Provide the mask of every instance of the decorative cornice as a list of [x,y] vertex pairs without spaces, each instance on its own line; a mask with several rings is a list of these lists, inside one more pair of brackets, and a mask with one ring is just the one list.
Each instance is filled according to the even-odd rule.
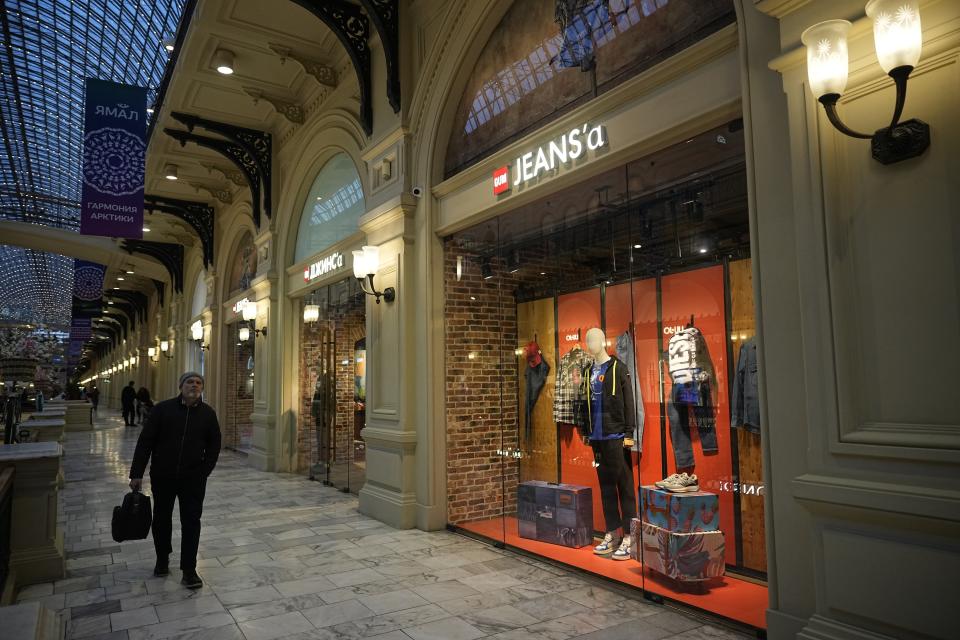
[[294,124],[302,124],[304,121],[304,109],[298,104],[280,99],[266,94],[259,89],[251,87],[243,87],[243,91],[253,99],[255,105],[261,100],[270,104],[275,110],[278,113]]
[[204,191],[218,201],[224,204],[232,204],[233,200],[233,195],[228,187],[220,188],[203,183],[194,181],[188,182],[197,192]]
[[332,88],[336,88],[337,84],[337,73],[335,69],[329,65],[323,63],[300,55],[291,49],[282,45],[272,43],[268,43],[268,47],[277,54],[280,58],[281,65],[285,64],[286,59],[290,59],[300,64],[304,71],[315,79],[320,84]]
[[200,162],[200,165],[208,171],[208,173],[218,173],[235,185],[239,187],[243,187],[247,185],[244,175],[241,171],[236,171],[224,168],[216,164],[205,162]]

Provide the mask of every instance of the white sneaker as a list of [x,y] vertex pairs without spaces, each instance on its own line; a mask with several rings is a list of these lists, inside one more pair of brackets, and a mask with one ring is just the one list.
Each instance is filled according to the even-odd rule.
[[594,548],[594,553],[598,555],[608,555],[614,551],[613,544],[613,533],[607,533],[604,537],[602,542]]
[[693,492],[699,491],[698,480],[697,476],[695,474],[687,475],[685,474],[673,482],[663,487],[665,490],[676,493]]
[[631,537],[627,534],[623,539],[618,549],[612,554],[612,559],[621,561],[630,559],[631,557],[630,553],[631,541]]
[[686,477],[688,474],[684,472],[683,474],[675,473],[667,477],[660,481],[655,482],[655,486],[664,489],[669,485],[671,485],[678,481],[681,477]]

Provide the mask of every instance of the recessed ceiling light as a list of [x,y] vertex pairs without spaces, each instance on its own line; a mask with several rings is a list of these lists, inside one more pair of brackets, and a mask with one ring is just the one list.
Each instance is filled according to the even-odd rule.
[[220,73],[224,75],[229,75],[234,73],[234,52],[224,49],[217,49],[214,54],[213,59],[213,67]]
[[143,227],[142,231],[145,233],[146,233],[150,232],[150,228],[147,227]]
[[133,275],[135,273],[134,270],[128,270],[127,269],[126,274]]
[[174,181],[178,179],[178,166],[174,164],[169,164],[169,163],[164,166],[164,176],[166,179]]
[[120,287],[113,287],[113,290],[120,290]]
[[125,278],[121,276],[117,276],[116,280],[119,281],[124,281],[125,279]]
[[702,254],[704,254],[708,251],[707,250],[706,248],[702,248],[698,251]]
[[164,38],[162,42],[164,49],[169,52],[173,52],[175,48],[175,41],[171,38]]
[[152,107],[147,107],[146,111],[148,115],[149,114],[153,114],[154,112],[154,108]]
[[642,247],[642,245],[640,244],[636,244],[632,246],[634,247],[632,248],[637,249],[641,249]]

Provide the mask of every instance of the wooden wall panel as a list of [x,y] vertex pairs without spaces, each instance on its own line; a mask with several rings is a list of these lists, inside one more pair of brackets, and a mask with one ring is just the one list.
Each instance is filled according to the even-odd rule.
[[[763,487],[762,459],[759,436],[743,429],[736,429],[739,464],[741,525],[743,553],[742,563],[745,568],[767,572],[767,558],[765,544],[765,528],[763,494],[758,495],[750,487]],[[731,338],[733,346],[733,365],[736,372],[741,342],[755,336],[756,326],[752,278],[752,259],[730,262],[729,269],[731,309]]]
[[[518,384],[516,401],[518,407],[521,450],[523,455],[520,466],[520,481],[541,480],[556,482],[558,478],[557,459],[557,429],[553,419],[553,408],[557,362],[555,347],[556,328],[554,301],[553,297],[517,304],[518,336],[518,349],[522,350],[532,340],[537,339],[543,357],[550,367],[548,378],[534,406],[532,421],[531,438],[526,437],[526,414],[525,409],[526,387],[525,372],[528,366],[525,354],[517,355]],[[512,402],[514,398],[504,397],[504,402]],[[505,396],[509,391],[504,389]]]

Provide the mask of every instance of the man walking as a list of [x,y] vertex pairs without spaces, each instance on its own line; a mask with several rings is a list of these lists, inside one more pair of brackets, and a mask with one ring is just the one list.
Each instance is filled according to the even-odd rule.
[[124,387],[121,393],[121,402],[123,418],[125,422],[125,426],[134,426],[135,422],[135,406],[137,394],[134,381],[130,381],[128,386]]
[[159,577],[169,575],[168,559],[171,552],[172,515],[175,498],[179,501],[182,536],[180,563],[183,585],[194,590],[204,584],[196,571],[197,554],[201,527],[201,515],[207,479],[217,463],[221,445],[221,432],[215,411],[201,400],[204,381],[202,374],[188,371],[179,378],[180,393],[177,397],[157,403],[149,414],[138,439],[130,472],[130,489],[139,492],[148,460],[152,458],[150,472],[154,503],[152,531],[157,558],[154,575]]

